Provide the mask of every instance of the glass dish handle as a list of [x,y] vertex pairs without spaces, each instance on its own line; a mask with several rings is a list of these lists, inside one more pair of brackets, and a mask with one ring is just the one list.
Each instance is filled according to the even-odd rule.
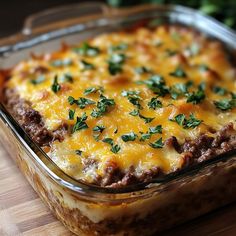
[[34,14],[33,14],[26,18],[26,19],[23,26],[22,33],[27,36],[32,34],[32,32],[36,30],[38,28],[44,28],[42,27],[48,28],[49,25],[52,25],[61,22],[64,27],[65,25],[66,20],[71,20],[90,15],[102,14],[107,15],[109,12],[109,7],[106,5],[102,3],[96,2],[88,2],[86,3],[73,4],[69,5],[61,6],[53,8]]

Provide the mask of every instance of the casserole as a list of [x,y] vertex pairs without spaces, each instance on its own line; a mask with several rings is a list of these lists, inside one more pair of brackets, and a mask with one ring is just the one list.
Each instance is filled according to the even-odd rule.
[[[235,157],[224,155],[176,173],[152,180],[149,182],[136,185],[131,185],[124,188],[105,188],[78,181],[63,173],[32,140],[27,137],[21,129],[11,117],[6,109],[2,105],[2,124],[6,123],[12,128],[9,130],[7,126],[3,126],[2,132],[6,132],[4,136],[12,153],[23,171],[32,185],[49,206],[59,219],[78,235],[134,235],[138,233],[144,235],[149,235],[175,224],[204,213],[216,207],[234,200],[235,196],[235,188],[234,184],[235,176]],[[104,31],[105,26],[107,31],[113,31],[136,24],[141,21],[146,23],[158,19],[170,24],[177,23],[185,24],[217,38],[227,45],[231,50],[235,49],[234,34],[218,25],[213,21],[185,8],[170,6],[149,7],[139,8],[130,11],[114,12],[112,16],[106,15],[93,15],[90,20],[83,18],[78,22],[68,22],[68,26],[60,30],[53,30],[54,24],[49,25],[50,33],[39,34],[46,29],[42,27],[35,30],[36,35],[23,42],[5,46],[1,48],[4,65],[13,58],[21,57],[21,52],[25,52],[30,45],[29,51],[37,52],[37,48],[41,50],[42,40],[47,40],[47,46],[55,45],[59,35],[67,35],[62,39],[69,43],[73,38],[79,40],[74,35],[86,26],[88,27],[80,34],[81,38],[91,36],[91,28],[94,35]],[[209,32],[210,27],[204,24],[216,25],[219,31]],[[16,137],[16,143],[9,143],[12,137]],[[225,192],[223,196],[219,194],[219,189]],[[31,30],[23,30],[28,34]],[[200,23],[203,18],[205,24]],[[38,46],[31,47],[33,43]],[[195,17],[200,20],[195,21]],[[121,14],[124,18],[120,19]],[[104,9],[103,5],[100,9]],[[81,21],[85,21],[82,25]],[[157,227],[149,227],[153,225]]]

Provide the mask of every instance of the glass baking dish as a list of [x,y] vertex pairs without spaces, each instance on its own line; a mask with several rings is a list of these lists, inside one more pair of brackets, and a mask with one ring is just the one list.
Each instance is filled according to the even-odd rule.
[[[189,167],[178,172],[156,179],[149,183],[145,183],[122,188],[105,188],[79,182],[67,175],[53,163],[47,155],[32,141],[8,112],[2,103],[0,106],[0,129],[1,141],[14,159],[34,189],[57,217],[61,221],[73,232],[78,235],[150,235],[206,213],[218,207],[222,206],[235,200],[236,194],[236,156],[235,152],[209,160],[195,166]],[[113,9],[99,3],[85,3],[46,11],[40,14],[33,15],[26,20],[22,33],[0,41],[0,68],[8,68],[25,58],[32,52],[36,54],[54,50],[60,47],[61,42],[72,44],[103,32],[114,31],[139,25],[145,25],[165,23],[186,25],[220,41],[224,43],[233,56],[236,46],[236,34],[218,22],[191,9],[179,6],[147,5],[126,9]]]

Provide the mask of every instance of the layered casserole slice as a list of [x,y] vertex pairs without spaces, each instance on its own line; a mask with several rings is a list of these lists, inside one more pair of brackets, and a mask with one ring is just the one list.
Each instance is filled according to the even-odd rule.
[[145,182],[206,160],[234,149],[236,144],[236,69],[221,43],[182,26],[160,26],[154,29],[139,28],[135,30],[103,34],[74,46],[64,45],[59,51],[38,56],[33,54],[31,59],[22,61],[8,72],[4,90],[4,103],[12,114],[36,143],[41,146],[54,162],[66,173],[76,179],[84,182],[107,187],[120,187]]

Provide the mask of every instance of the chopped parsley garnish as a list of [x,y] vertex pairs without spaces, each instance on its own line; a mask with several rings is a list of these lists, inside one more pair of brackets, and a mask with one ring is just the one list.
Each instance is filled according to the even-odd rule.
[[77,101],[74,97],[70,96],[69,95],[68,100],[69,104],[71,105],[76,104]]
[[149,133],[152,134],[160,133],[161,135],[162,131],[162,125],[158,125],[154,127],[150,127],[149,129]]
[[200,65],[199,66],[199,71],[201,72],[205,72],[210,70],[210,69],[207,65],[203,64],[202,64]]
[[111,145],[111,149],[110,149],[114,154],[115,152],[115,154],[119,152],[121,148],[120,147],[119,145],[115,144],[114,143],[113,139],[109,138],[106,138],[102,140],[104,143],[107,143]]
[[134,109],[134,110],[129,113],[130,115],[134,116],[138,116],[142,119],[143,119],[145,123],[149,123],[153,121],[155,118],[154,116],[154,118],[146,117],[140,114],[139,110]]
[[99,141],[100,133],[96,133],[98,134],[93,134],[93,138],[96,139],[94,140],[98,142]]
[[79,106],[80,109],[84,109],[87,105],[91,105],[97,103],[92,100],[85,98],[81,97],[77,100],[71,96],[69,96],[68,99],[69,104],[71,105],[75,104]]
[[65,73],[62,77],[62,79],[61,77],[62,82],[68,82],[73,83],[73,79],[72,75],[68,74],[70,73]]
[[73,126],[72,133],[73,133],[80,130],[87,129],[88,127],[88,126],[85,121],[87,120],[87,118],[86,113],[82,113],[84,114],[80,117],[77,117],[77,119],[75,125]]
[[170,120],[170,121],[174,121],[175,122],[181,126],[185,129],[195,128],[195,127],[199,126],[202,122],[202,120],[198,120],[194,115],[195,114],[191,113],[189,118],[188,120],[184,114],[177,114],[179,115],[175,116],[175,118]]
[[151,138],[152,135],[157,133],[161,134],[162,132],[162,126],[160,125],[155,126],[157,127],[150,127],[148,132],[145,133],[141,132],[140,131],[141,135],[140,141],[144,141]]
[[214,103],[216,107],[217,108],[223,111],[231,110],[232,109],[236,107],[236,99],[221,99],[223,100],[215,101]]
[[99,88],[94,87],[90,87],[84,90],[84,95],[90,95],[88,94],[99,92],[100,94],[104,92],[104,88],[102,87],[97,87]]
[[139,109],[142,109],[142,107],[140,103],[141,97],[139,96],[140,92],[138,91],[122,91],[121,95],[128,98],[129,102],[135,106]]
[[144,66],[140,66],[142,67],[136,67],[135,70],[136,73],[139,74],[152,73],[152,71],[148,68]]
[[75,150],[75,153],[80,156],[82,155],[82,151],[80,150]]
[[115,105],[115,103],[114,99],[109,99],[105,97],[105,96],[101,94],[100,97],[100,99],[97,103],[97,108],[92,111],[91,116],[97,118],[101,116],[107,112],[109,107],[111,107]]
[[88,61],[82,60],[81,59],[81,63],[83,67],[83,70],[90,70],[95,69],[95,66],[93,64],[86,62]]
[[157,108],[162,108],[162,102],[160,100],[159,101],[157,97],[155,97],[151,98],[151,99],[148,103],[149,108],[155,110]]
[[170,49],[166,49],[166,51],[165,51],[168,57],[169,56],[171,57],[177,54],[178,52],[178,51]]
[[105,127],[106,126],[100,125],[98,125],[94,127],[93,130],[93,131],[102,133],[104,131]]
[[139,111],[135,109],[129,113],[130,115],[134,116],[138,116],[139,115]]
[[62,60],[60,60],[60,59],[52,61],[50,64],[55,67],[69,66],[72,65],[73,61],[71,59],[67,58],[66,58]]
[[124,43],[121,43],[117,45],[113,45],[109,47],[109,52],[120,51],[126,50],[128,48],[128,44]]
[[162,140],[162,138],[159,139],[152,143],[149,143],[149,145],[153,148],[157,149],[158,148],[163,148],[164,144]]
[[80,97],[76,102],[76,103],[79,107],[80,109],[84,109],[87,105],[91,105],[97,103],[92,100],[86,98]]
[[189,56],[194,56],[198,55],[200,51],[200,47],[198,43],[192,43],[185,51],[188,57]]
[[104,131],[105,127],[102,125],[98,126],[100,125],[96,126],[93,128],[94,133],[95,132],[99,132],[98,133],[93,134],[93,136],[96,141],[99,141],[100,134]]
[[236,93],[231,92],[230,94],[231,94],[232,99],[236,99]]
[[56,92],[60,91],[61,87],[59,83],[58,82],[58,78],[56,75],[54,78],[54,81],[51,87],[51,88],[54,93],[58,93]]
[[184,70],[180,67],[177,67],[175,71],[171,72],[172,73],[168,74],[174,77],[182,78],[186,78],[187,76],[187,75]]
[[155,118],[146,117],[142,115],[139,113],[139,117],[145,121],[145,123],[149,123],[153,121]]
[[83,56],[92,56],[90,57],[98,55],[100,53],[100,49],[96,47],[94,47],[90,45],[86,42],[84,42],[81,47],[73,48],[73,51]]
[[35,79],[31,80],[30,82],[35,85],[39,84],[45,81],[45,76],[41,75],[39,76]]
[[125,142],[132,141],[136,141],[134,140],[138,137],[137,134],[133,133],[135,132],[132,132],[125,134],[121,136],[121,139]]
[[214,86],[212,89],[214,93],[219,94],[217,95],[222,95],[222,96],[226,94],[227,92],[227,90],[223,88],[218,86]]
[[166,85],[165,81],[163,77],[158,75],[153,75],[147,80],[142,81],[138,81],[137,84],[144,84],[151,90],[156,94],[163,97],[170,92],[167,86]]
[[152,135],[148,132],[146,133],[141,132],[140,131],[141,135],[140,141],[144,141],[151,138]]
[[109,59],[108,62],[108,68],[109,72],[111,75],[115,75],[121,72],[122,72],[122,67],[125,61],[126,57],[124,54],[112,54]]
[[69,113],[69,120],[74,120],[75,110],[71,110],[70,108]]
[[196,92],[188,93],[187,96],[187,103],[190,103],[197,104],[201,102],[205,99],[205,93],[203,89],[201,88],[203,87],[199,87],[197,91]]
[[171,85],[170,92],[171,98],[175,100],[180,96],[184,96],[188,94],[188,88],[192,86],[192,82],[190,81],[188,81],[188,82],[184,84],[185,83],[181,83],[175,84],[172,86]]

